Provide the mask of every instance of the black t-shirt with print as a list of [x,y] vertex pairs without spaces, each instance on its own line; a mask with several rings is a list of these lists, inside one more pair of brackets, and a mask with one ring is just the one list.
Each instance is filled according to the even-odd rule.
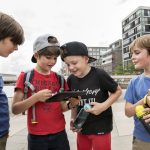
[[[108,99],[109,95],[109,91],[110,93],[114,93],[116,90],[118,85],[104,70],[91,67],[91,69],[89,73],[84,77],[82,78],[78,78],[73,75],[70,75],[68,78],[68,83],[70,90],[81,91],[86,91],[86,95],[81,97],[81,101],[78,108],[78,113],[80,110],[84,105],[86,103],[94,102],[95,101],[101,103]],[[96,115],[90,114],[87,119],[84,125],[83,124],[82,131],[80,131],[84,134],[102,134],[109,133],[112,129],[112,110],[110,106],[108,109],[99,115]]]

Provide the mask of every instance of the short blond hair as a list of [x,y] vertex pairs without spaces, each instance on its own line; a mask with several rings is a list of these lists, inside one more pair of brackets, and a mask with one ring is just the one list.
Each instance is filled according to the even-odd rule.
[[146,49],[150,55],[150,34],[145,34],[147,35],[144,35],[140,37],[139,37],[132,42],[129,46],[129,50],[132,51],[135,46],[139,47],[137,48]]

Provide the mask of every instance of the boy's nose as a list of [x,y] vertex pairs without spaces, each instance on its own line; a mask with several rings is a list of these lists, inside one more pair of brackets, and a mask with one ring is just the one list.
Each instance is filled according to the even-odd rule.
[[132,60],[135,56],[133,52],[131,55],[130,53],[130,57]]
[[16,50],[17,52],[18,48],[18,46],[17,44],[14,48],[14,50]]
[[51,63],[55,64],[56,62],[56,60],[54,59],[49,60],[51,61]]
[[69,67],[69,70],[72,70],[74,68],[71,64]]

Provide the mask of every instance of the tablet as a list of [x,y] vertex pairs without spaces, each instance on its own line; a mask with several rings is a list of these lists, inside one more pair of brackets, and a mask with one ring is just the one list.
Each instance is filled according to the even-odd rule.
[[82,96],[86,94],[86,92],[82,91],[65,91],[63,92],[54,94],[53,96],[46,100],[46,102],[53,102],[62,101],[66,101],[69,99],[67,98]]

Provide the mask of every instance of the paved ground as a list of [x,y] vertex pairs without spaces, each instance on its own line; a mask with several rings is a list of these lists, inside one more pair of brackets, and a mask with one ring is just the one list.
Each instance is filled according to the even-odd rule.
[[[131,150],[132,136],[133,124],[133,120],[128,118],[124,115],[124,101],[122,100],[123,95],[122,95],[119,100],[115,103],[112,105],[114,117],[113,121],[114,121],[113,125],[114,127],[112,133],[112,150]],[[9,137],[6,150],[27,150],[27,137],[26,120],[26,116],[20,115],[15,116],[11,114],[10,125],[11,123],[10,132],[10,137]],[[69,129],[69,123],[70,113],[69,111],[65,113],[66,123],[67,121],[66,127],[68,135],[69,143],[70,141],[71,150],[76,150],[76,143],[75,145],[76,134],[71,132]]]

